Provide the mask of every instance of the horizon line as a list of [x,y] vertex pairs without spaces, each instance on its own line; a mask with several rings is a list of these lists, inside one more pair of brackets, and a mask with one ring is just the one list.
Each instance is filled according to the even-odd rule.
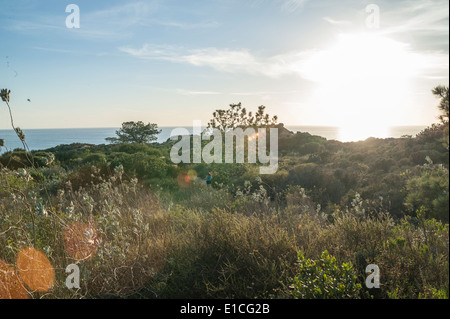
[[[23,130],[48,130],[77,129],[120,129],[120,126],[108,126],[100,127],[94,126],[96,127],[48,127],[26,128],[20,128]],[[277,123],[279,124],[283,124],[285,128],[290,127],[316,127],[321,128],[319,127],[326,128],[342,128],[342,126],[330,125],[303,124],[291,124]],[[404,127],[421,127],[425,126],[426,127],[430,126],[434,124],[439,124],[438,121],[437,123],[425,124],[412,124],[404,125],[406,124],[398,125],[391,125],[387,128]],[[190,125],[170,125],[158,126],[158,128],[172,128],[181,127],[179,128],[194,127],[191,123]],[[0,130],[4,131],[8,130],[15,131],[10,127],[8,128],[0,128]],[[207,125],[203,126],[207,128]]]

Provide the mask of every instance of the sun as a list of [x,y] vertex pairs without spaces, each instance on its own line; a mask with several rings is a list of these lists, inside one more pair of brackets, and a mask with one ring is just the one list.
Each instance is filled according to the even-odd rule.
[[310,103],[330,125],[339,127],[341,132],[340,141],[352,141],[363,140],[369,137],[387,137],[389,130],[401,117],[409,95],[409,86],[410,80],[415,74],[418,62],[414,54],[410,52],[407,44],[401,43],[380,35],[369,33],[341,35],[333,46],[326,50],[316,52],[302,67],[302,72],[311,80],[317,83],[316,89],[313,93]]

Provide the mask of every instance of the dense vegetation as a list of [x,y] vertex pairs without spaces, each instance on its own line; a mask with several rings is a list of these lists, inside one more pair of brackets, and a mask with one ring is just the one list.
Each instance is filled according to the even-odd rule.
[[[279,125],[279,170],[273,175],[259,175],[258,164],[173,164],[169,156],[174,140],[163,143],[127,143],[96,145],[76,144],[59,146],[45,150],[29,152],[19,149],[5,153],[0,158],[0,268],[9,270],[0,279],[0,297],[11,296],[23,287],[22,295],[38,298],[125,297],[160,298],[448,298],[449,294],[449,188],[448,117],[414,137],[382,139],[370,138],[363,142],[343,143],[304,133],[291,133]],[[18,257],[27,246],[44,253],[54,270],[55,278],[50,289],[39,289],[15,274],[25,273]],[[65,267],[73,263],[80,265],[80,289],[67,289]],[[375,263],[380,269],[380,288],[366,289],[366,267]],[[268,126],[275,125],[276,116],[271,121],[260,107],[257,117]],[[233,114],[218,110],[210,126],[221,126],[221,116]],[[213,172],[212,188],[202,181],[208,172]],[[248,121],[248,117],[238,104],[233,107]]]

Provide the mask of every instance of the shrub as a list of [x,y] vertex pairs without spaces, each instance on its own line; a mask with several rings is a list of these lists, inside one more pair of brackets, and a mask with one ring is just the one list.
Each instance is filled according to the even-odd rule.
[[126,174],[138,177],[138,178],[143,179],[160,178],[165,177],[168,166],[165,161],[160,156],[148,155],[144,153],[135,153],[131,154],[123,153],[112,153],[108,158],[111,162],[111,167],[117,167],[120,165],[122,165]]
[[336,262],[336,258],[329,255],[327,251],[324,251],[319,260],[315,261],[304,257],[301,252],[298,253],[299,273],[294,279],[292,295],[294,298],[309,299],[338,299],[357,298],[361,288],[361,284],[357,282],[357,278],[351,262],[340,265]]
[[429,218],[436,218],[440,220],[448,222],[449,220],[449,170],[439,165],[430,165],[426,164],[421,170],[420,175],[412,178],[408,181],[406,187],[407,193],[405,201],[405,205],[410,212],[415,212],[422,206]]
[[142,153],[149,155],[161,156],[163,154],[158,150],[151,146],[146,144],[133,143],[131,144],[123,144],[113,145],[112,147],[112,151],[115,152],[121,152],[129,154]]
[[106,162],[106,158],[105,154],[101,153],[94,153],[87,156],[83,159],[81,163],[84,164],[93,164],[91,165],[97,164],[101,164],[105,162]]
[[[294,274],[295,253],[289,236],[285,229],[274,219],[267,217],[246,216],[227,212],[223,210],[215,210],[210,213],[199,213],[193,210],[187,210],[179,207],[171,211],[173,223],[171,237],[175,240],[169,244],[167,255],[168,261],[163,273],[166,279],[163,286],[159,293],[162,298],[235,298],[242,299],[265,298],[273,297],[283,288],[283,284]],[[147,288],[154,291],[159,283],[154,282]]]

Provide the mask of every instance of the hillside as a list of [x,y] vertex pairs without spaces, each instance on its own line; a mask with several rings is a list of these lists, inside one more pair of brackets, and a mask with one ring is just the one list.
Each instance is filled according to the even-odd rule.
[[[0,197],[1,261],[12,265],[24,247],[33,247],[45,253],[56,272],[56,280],[45,296],[61,298],[100,297],[104,296],[158,298],[322,298],[317,287],[296,284],[303,273],[299,266],[312,267],[309,260],[322,260],[336,264],[337,268],[310,270],[308,279],[314,278],[316,271],[325,271],[332,278],[352,283],[346,290],[318,277],[321,288],[333,291],[334,298],[436,298],[448,295],[448,149],[441,141],[446,127],[433,127],[414,137],[395,139],[374,139],[353,143],[343,143],[300,132],[295,134],[279,125],[279,168],[275,174],[259,175],[258,164],[205,164],[172,164],[169,153],[174,141],[150,145],[136,144],[101,145],[71,144],[31,153],[35,165],[30,165],[25,152],[19,150],[1,155]],[[58,270],[77,260],[81,267],[83,287],[74,294],[64,288],[64,274]],[[382,289],[365,288],[365,267],[369,264],[377,264],[383,270]],[[213,176],[212,187],[205,186],[203,180],[209,171]],[[27,295],[36,298],[42,293],[30,290],[28,285]],[[91,235],[87,249],[83,233]],[[344,272],[345,263],[353,265]]]

